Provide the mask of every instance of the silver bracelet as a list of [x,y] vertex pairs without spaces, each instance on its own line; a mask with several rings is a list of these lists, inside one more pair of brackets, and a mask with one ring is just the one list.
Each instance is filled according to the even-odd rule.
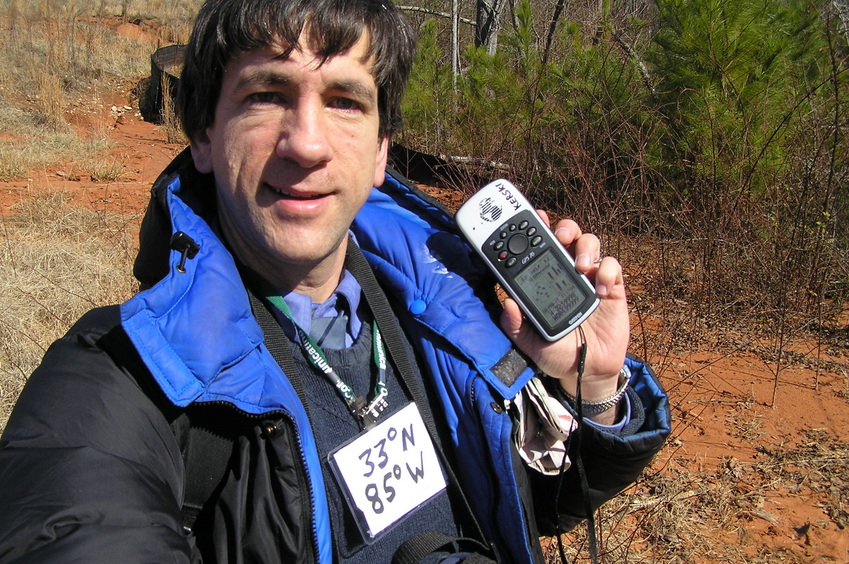
[[[604,412],[616,406],[620,401],[627,391],[627,388],[631,378],[630,369],[624,364],[621,370],[620,368],[617,388],[616,392],[611,396],[605,399],[592,401],[584,400],[581,403],[582,412],[587,415],[596,415]],[[560,387],[563,394],[573,405],[577,402],[577,398],[568,393]]]

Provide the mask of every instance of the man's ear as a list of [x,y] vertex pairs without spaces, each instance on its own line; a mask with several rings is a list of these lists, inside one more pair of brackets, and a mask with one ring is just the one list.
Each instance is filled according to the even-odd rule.
[[192,138],[190,145],[191,152],[196,169],[202,173],[211,173],[213,170],[212,164],[211,147],[211,141],[207,130],[203,130]]
[[385,170],[387,165],[388,155],[388,149],[390,141],[390,137],[387,135],[381,141],[377,151],[373,185],[375,187],[379,187],[385,182]]

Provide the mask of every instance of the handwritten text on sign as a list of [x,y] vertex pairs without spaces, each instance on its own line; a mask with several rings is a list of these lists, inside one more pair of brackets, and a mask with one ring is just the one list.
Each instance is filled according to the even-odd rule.
[[415,403],[411,403],[369,431],[330,455],[344,486],[348,491],[348,497],[355,507],[355,515],[360,511],[365,522],[360,524],[364,532],[371,540],[391,525],[444,489],[446,484],[435,450]]

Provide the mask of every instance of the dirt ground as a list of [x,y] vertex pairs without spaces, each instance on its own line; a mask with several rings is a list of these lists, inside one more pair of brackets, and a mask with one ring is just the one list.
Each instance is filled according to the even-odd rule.
[[[611,555],[607,561],[627,561],[702,562],[849,562],[849,446],[849,383],[849,332],[840,341],[827,345],[795,342],[775,388],[774,363],[765,362],[761,344],[748,342],[742,335],[721,336],[684,354],[666,353],[650,358],[669,392],[673,407],[673,436],[641,481],[601,517],[602,549]],[[163,128],[142,120],[130,93],[133,85],[124,85],[123,90],[96,106],[75,108],[67,117],[81,132],[92,123],[111,123],[112,153],[125,167],[118,182],[92,183],[71,162],[32,172],[26,179],[0,183],[0,215],[14,213],[13,205],[40,194],[57,191],[73,194],[78,204],[139,218],[147,203],[150,183],[184,145],[167,142]],[[667,319],[653,319],[651,329],[660,333],[675,330]],[[443,192],[437,196],[449,199],[453,195]],[[841,321],[844,328],[849,324],[849,316]]]

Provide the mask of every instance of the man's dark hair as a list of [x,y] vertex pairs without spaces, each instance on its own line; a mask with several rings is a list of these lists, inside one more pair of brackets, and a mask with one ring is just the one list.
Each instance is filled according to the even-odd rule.
[[[280,45],[286,57],[294,49],[309,47],[324,61],[350,50],[366,31],[370,45],[367,54],[373,61],[372,73],[378,88],[379,132],[381,138],[392,135],[401,127],[401,100],[410,72],[415,52],[414,32],[408,20],[390,0],[207,0],[200,8],[187,49],[175,109],[190,140],[212,125],[226,66],[237,55],[272,45]],[[298,45],[304,30],[306,45]]]

